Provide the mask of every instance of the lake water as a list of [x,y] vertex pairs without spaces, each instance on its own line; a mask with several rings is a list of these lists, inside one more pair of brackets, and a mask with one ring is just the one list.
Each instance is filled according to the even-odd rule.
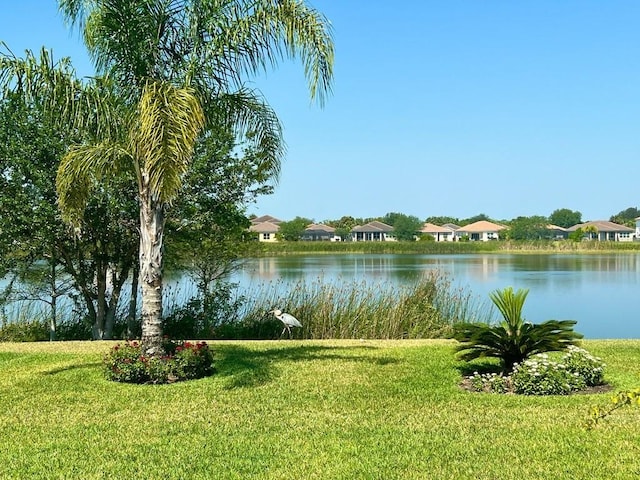
[[233,280],[239,282],[241,288],[258,288],[262,283],[274,281],[294,282],[301,281],[350,282],[355,281],[409,283],[434,270],[439,270],[448,276],[454,287],[463,287],[483,302],[491,303],[487,295],[492,291],[509,286],[530,289],[522,314],[527,320],[536,323],[551,319],[570,319],[579,321],[575,329],[588,338],[640,338],[640,311],[635,308],[635,301],[640,295],[640,254],[626,254],[540,255],[505,254],[467,255],[316,255],[260,258],[247,261],[235,275]]
[[[570,319],[578,321],[576,329],[587,338],[640,338],[640,310],[636,309],[636,299],[640,297],[640,254],[624,253],[620,254],[547,255],[511,254],[436,255],[385,255],[363,254],[317,255],[272,257],[247,260],[231,280],[238,283],[242,292],[256,292],[266,284],[283,288],[302,280],[309,282],[357,282],[404,284],[412,282],[436,269],[447,275],[453,287],[466,289],[480,304],[491,305],[488,295],[492,291],[506,287],[530,289],[522,314],[529,321],[536,323],[551,319]],[[197,291],[187,276],[166,276],[166,305],[186,300]],[[0,278],[0,289],[6,283]]]

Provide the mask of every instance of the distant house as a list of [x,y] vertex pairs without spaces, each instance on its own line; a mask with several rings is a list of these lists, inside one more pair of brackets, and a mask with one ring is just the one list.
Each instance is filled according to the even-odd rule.
[[277,241],[276,235],[279,230],[279,225],[268,221],[252,224],[249,228],[249,232],[256,232],[258,235],[258,240],[262,242],[273,242]]
[[449,227],[434,225],[434,224],[426,222],[420,231],[421,234],[429,235],[434,238],[435,242],[448,241],[454,241],[454,235],[455,229]]
[[275,217],[269,215],[265,215],[263,216],[257,217],[250,220],[250,222],[254,225],[261,223],[266,223],[264,222],[271,223],[277,225],[278,225],[283,222],[279,219]]
[[636,232],[633,228],[607,221],[591,221],[589,222],[581,223],[568,228],[568,232],[574,232],[579,229],[586,232],[585,237],[589,239],[602,241],[628,242],[633,241]]
[[455,236],[457,240],[467,237],[472,241],[483,241],[498,240],[500,232],[506,229],[507,227],[483,220],[481,220],[465,226],[461,227],[455,231]]
[[457,225],[452,223],[446,223],[442,225],[442,226],[446,228],[450,228],[452,230],[457,230],[461,227]]
[[552,224],[550,224],[545,227],[549,233],[549,237],[554,240],[567,239],[568,237],[568,229]]
[[393,233],[393,227],[384,223],[377,221],[373,221],[363,225],[352,228],[351,233],[351,237],[352,241],[395,241],[396,239]]
[[335,235],[335,228],[322,224],[310,224],[305,230],[301,238],[302,240],[307,241],[341,241],[341,238]]

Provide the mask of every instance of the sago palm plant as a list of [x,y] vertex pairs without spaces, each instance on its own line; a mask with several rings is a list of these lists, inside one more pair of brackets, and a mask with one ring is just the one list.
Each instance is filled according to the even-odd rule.
[[549,320],[539,324],[534,324],[524,321],[522,317],[522,309],[528,293],[528,289],[520,289],[515,292],[511,286],[500,290],[490,293],[490,297],[504,318],[499,324],[495,325],[484,323],[461,323],[454,325],[453,338],[461,343],[455,348],[459,359],[467,361],[484,357],[500,358],[504,372],[509,372],[513,370],[514,364],[522,362],[531,355],[551,351],[561,351],[576,343],[583,336],[573,330],[576,320]]

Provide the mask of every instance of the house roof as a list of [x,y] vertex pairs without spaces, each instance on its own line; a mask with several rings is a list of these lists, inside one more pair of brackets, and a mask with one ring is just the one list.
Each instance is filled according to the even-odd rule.
[[335,233],[335,228],[322,224],[311,224],[306,227],[305,232],[320,232],[332,234]]
[[279,231],[279,225],[269,222],[262,222],[257,224],[252,225],[249,227],[249,231],[261,233],[275,233]]
[[276,225],[283,222],[281,220],[269,215],[263,215],[263,216],[252,219],[251,222],[253,225],[260,223],[268,222]]
[[567,228],[551,224],[550,224],[546,226],[547,229],[552,230],[567,231]]
[[440,226],[430,223],[426,222],[428,223],[425,223],[420,231],[422,233],[452,233],[454,229],[441,226]]
[[601,220],[597,221],[592,221],[579,224],[573,226],[568,228],[567,230],[572,232],[577,230],[579,228],[583,229],[589,226],[593,226],[600,232],[635,232],[635,229],[608,221]]
[[393,227],[382,222],[377,221],[373,221],[361,226],[357,226],[353,227],[351,231],[354,232],[393,232]]
[[503,230],[507,228],[507,227],[500,225],[485,220],[481,220],[471,224],[461,227],[456,231],[461,232],[468,232],[472,233],[489,232],[495,232]]
[[443,227],[452,229],[453,230],[457,230],[461,227],[457,225],[452,223],[446,223],[442,225]]

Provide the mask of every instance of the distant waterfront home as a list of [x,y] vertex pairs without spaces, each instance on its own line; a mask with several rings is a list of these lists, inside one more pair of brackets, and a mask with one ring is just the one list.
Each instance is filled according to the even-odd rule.
[[363,225],[354,227],[351,231],[351,237],[352,241],[395,241],[396,239],[393,233],[393,227],[384,223],[377,221],[373,221]]
[[554,240],[567,239],[568,237],[568,229],[552,224],[550,224],[546,227],[549,233],[549,237]]
[[567,230],[570,232],[574,232],[579,229],[585,232],[585,238],[595,240],[604,241],[628,242],[633,241],[636,231],[632,228],[614,223],[609,221],[591,221],[572,226]]
[[302,240],[307,241],[341,241],[341,238],[335,235],[335,228],[322,224],[311,224],[307,226],[301,238]]
[[275,217],[268,215],[262,215],[264,216],[257,217],[250,220],[253,225],[254,225],[267,222],[273,224],[278,225],[283,222],[279,219]]
[[499,233],[507,228],[507,227],[483,220],[461,227],[455,231],[455,236],[457,241],[467,236],[472,241],[482,241],[499,240]]
[[256,232],[258,235],[258,240],[262,242],[276,242],[277,240],[276,235],[279,230],[279,225],[268,221],[252,224],[249,229],[250,232]]
[[449,241],[454,241],[454,233],[456,229],[444,226],[440,226],[426,222],[420,231],[421,234],[426,235],[433,237],[436,242]]

